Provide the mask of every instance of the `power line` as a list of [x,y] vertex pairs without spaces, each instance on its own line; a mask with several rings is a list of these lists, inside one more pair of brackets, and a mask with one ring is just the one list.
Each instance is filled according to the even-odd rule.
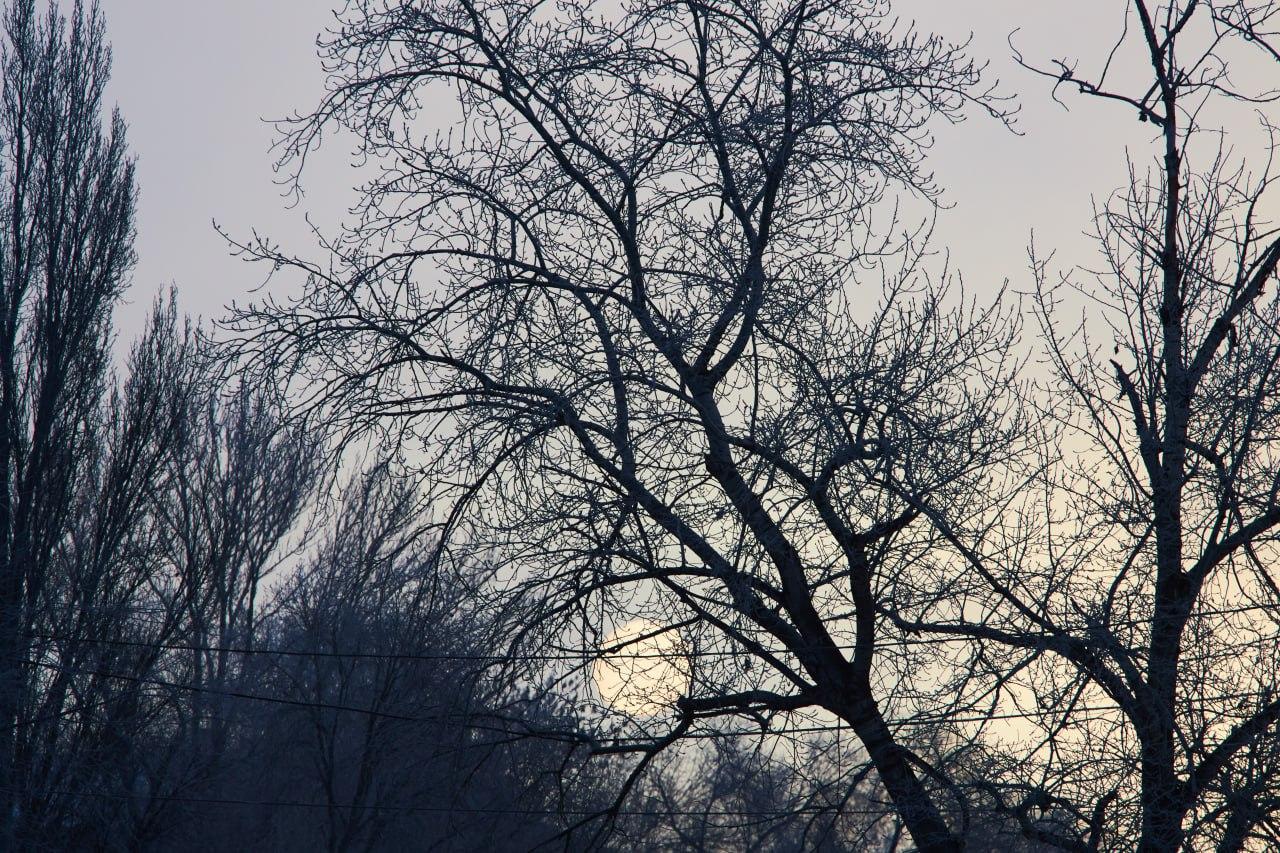
[[[583,732],[505,728],[473,722],[474,715],[455,714],[427,716],[401,714],[368,708],[221,689],[204,686],[99,670],[83,671],[59,664],[21,660],[20,663],[76,674],[121,680],[145,685],[318,710],[333,710],[413,723],[451,723],[464,728],[513,736],[552,739],[583,745],[636,743],[643,744],[655,743],[663,737],[592,736]],[[973,714],[968,716],[915,717],[891,721],[893,727],[935,726],[944,723],[984,723],[997,720],[1042,719],[1060,713],[1060,709]],[[835,725],[730,731],[697,731],[684,734],[681,739],[710,739],[745,736],[780,736],[835,732]],[[1202,702],[1230,701],[1258,698],[1260,691],[1201,697]],[[1086,706],[1072,707],[1071,714],[1114,713],[1120,709],[1113,705]]]
[[[668,660],[691,657],[736,657],[755,652],[730,649],[682,650],[665,653],[629,653],[622,650],[574,650],[555,653],[510,653],[506,654],[359,652],[188,644],[37,633],[28,633],[28,637],[58,642],[194,652],[334,659],[440,662],[451,661],[501,663],[515,661],[577,661],[618,657],[637,660],[650,659]],[[880,649],[890,645],[903,647],[961,643],[970,638],[958,637],[917,638],[881,643]],[[856,648],[851,644],[800,646],[783,649],[764,649],[769,654],[784,655],[802,651],[834,648],[845,652]]]
[[731,817],[782,818],[800,815],[815,815],[835,813],[842,815],[879,816],[891,813],[889,809],[852,809],[837,807],[799,806],[794,809],[766,811],[756,811],[721,809],[700,810],[692,809],[621,809],[615,812],[607,807],[593,810],[581,809],[444,806],[398,806],[374,804],[336,803],[320,803],[301,801],[198,797],[179,795],[157,795],[138,793],[116,793],[97,791],[74,791],[59,789],[9,789],[18,793],[120,800],[141,799],[166,802],[240,806],[288,807],[353,811],[376,811],[402,813],[535,816],[593,817],[612,813],[622,816],[653,817],[679,816],[694,817]]
[[235,690],[222,689],[161,679],[102,670],[81,670],[58,663],[20,659],[17,663],[58,671],[69,672],[73,674],[126,681],[139,684],[222,696],[226,697],[307,708],[344,711],[409,722],[430,722],[427,718],[409,716],[359,707],[251,693]]
[[[446,661],[500,663],[515,661],[575,661],[616,656],[639,660],[648,659],[668,660],[681,657],[735,657],[755,652],[735,649],[682,650],[675,653],[626,653],[604,650],[572,650],[553,653],[533,653],[481,654],[456,652],[436,653],[357,652],[175,643],[38,633],[32,632],[29,637],[58,642],[67,642],[178,651],[290,657],[438,662]],[[895,638],[889,641],[878,640],[878,648],[948,645],[975,641],[986,641],[999,644],[998,640],[962,634],[948,634],[943,636]],[[1274,605],[1254,605],[1192,613],[1193,617],[1222,616],[1264,611],[1280,616],[1280,604]],[[810,650],[833,649],[849,652],[857,647],[852,643],[763,649],[771,655],[785,655]],[[1126,625],[1130,627],[1151,623],[1151,618],[1110,622],[1113,627]]]

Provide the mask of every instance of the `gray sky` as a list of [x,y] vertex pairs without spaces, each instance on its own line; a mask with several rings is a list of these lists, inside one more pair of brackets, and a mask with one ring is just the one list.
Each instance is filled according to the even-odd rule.
[[[330,145],[305,176],[308,194],[296,209],[288,209],[271,171],[273,129],[261,120],[311,106],[324,84],[314,50],[314,37],[331,19],[331,0],[102,0],[116,61],[111,94],[127,119],[140,170],[139,261],[130,303],[120,316],[127,337],[159,289],[177,284],[183,310],[212,319],[233,299],[243,300],[262,277],[259,270],[232,259],[210,223],[215,219],[238,235],[255,228],[302,252],[311,246],[304,211],[328,231],[341,220],[355,176],[342,145]],[[1032,228],[1042,249],[1056,248],[1062,264],[1086,261],[1088,245],[1080,235],[1090,223],[1091,195],[1102,197],[1125,180],[1124,146],[1145,163],[1151,153],[1151,128],[1123,108],[1062,93],[1070,113],[1048,99],[1048,84],[1014,65],[1006,39],[1017,28],[1015,42],[1029,60],[1077,55],[1086,71],[1107,50],[1121,22],[1123,4],[1110,0],[1053,3],[1007,0],[898,0],[894,7],[922,28],[960,39],[973,35],[972,55],[991,61],[991,77],[1001,79],[1004,92],[1020,96],[1019,137],[980,115],[955,128],[940,128],[932,165],[952,207],[941,216],[936,247],[949,249],[954,265],[977,291],[987,292],[1007,276],[1026,286],[1026,245]],[[1252,126],[1248,114],[1230,120]]]
[[299,209],[287,210],[271,167],[273,130],[261,118],[282,116],[314,101],[324,82],[313,50],[316,33],[331,20],[328,0],[102,0],[114,56],[111,94],[129,124],[131,146],[139,161],[138,263],[133,293],[121,319],[126,330],[143,316],[155,293],[172,283],[178,285],[182,310],[210,318],[220,315],[225,304],[244,297],[262,277],[258,270],[229,257],[225,243],[211,228],[213,219],[240,235],[253,226],[290,244],[310,245],[302,214],[307,207],[331,214],[320,218],[331,222],[351,195],[344,191],[351,177],[338,163],[311,177],[315,188]]

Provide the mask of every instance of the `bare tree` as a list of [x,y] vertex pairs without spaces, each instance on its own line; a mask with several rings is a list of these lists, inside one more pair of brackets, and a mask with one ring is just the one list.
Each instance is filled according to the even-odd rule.
[[[727,849],[761,851],[817,850],[891,850],[894,833],[893,808],[883,802],[882,792],[854,739],[836,737],[833,731],[820,738],[716,736],[693,742],[647,778],[634,800],[635,807],[646,809],[644,818],[628,817],[621,825],[629,843],[647,850],[690,850]],[[859,785],[841,772],[842,762],[861,768]]]
[[228,771],[226,754],[241,735],[238,729],[252,719],[244,705],[253,703],[251,691],[260,672],[234,650],[255,648],[262,640],[262,602],[269,577],[295,569],[302,546],[293,535],[311,523],[317,489],[322,483],[318,435],[304,424],[289,421],[279,399],[213,372],[208,359],[196,351],[187,353],[200,384],[189,397],[182,424],[185,441],[166,458],[161,474],[138,490],[147,496],[148,517],[132,519],[134,527],[151,530],[156,543],[147,571],[147,594],[138,601],[163,628],[153,628],[144,638],[153,651],[151,725],[135,732],[139,754],[129,766],[139,780],[129,795],[138,813],[126,836],[134,844],[166,837],[181,820],[180,798],[199,791]]
[[235,715],[207,696],[225,696],[239,681],[239,663],[219,648],[253,642],[254,598],[267,568],[289,553],[282,546],[314,485],[314,444],[259,396],[242,394],[223,403],[210,399],[205,364],[189,326],[180,323],[172,300],[158,304],[146,331],[133,346],[122,382],[107,382],[96,404],[95,423],[78,448],[73,490],[43,559],[47,572],[25,611],[23,665],[29,669],[14,731],[13,836],[17,847],[85,846],[129,850],[160,833],[173,811],[168,801],[215,770]]
[[124,122],[103,105],[111,58],[98,6],[75,3],[64,17],[56,5],[19,0],[4,4],[0,130],[4,183],[0,231],[0,675],[0,848],[32,849],[57,843],[115,849],[134,847],[154,815],[162,757],[175,730],[194,736],[209,729],[180,725],[200,712],[191,692],[172,687],[190,675],[207,688],[211,679],[183,671],[167,644],[179,639],[213,642],[251,640],[252,628],[235,621],[250,612],[262,568],[309,493],[316,459],[305,437],[285,427],[253,396],[229,406],[211,402],[210,370],[190,326],[179,319],[173,300],[160,301],[117,376],[112,366],[112,319],[133,262],[134,166],[127,153]]
[[[386,170],[369,186],[359,225],[336,244],[333,264],[305,264],[260,243],[243,247],[248,254],[305,273],[305,295],[238,315],[245,359],[288,368],[330,420],[406,440],[430,477],[442,555],[481,552],[496,570],[475,592],[511,631],[504,642],[510,667],[553,650],[588,660],[610,629],[635,616],[678,634],[695,659],[691,688],[672,715],[591,732],[595,752],[637,756],[608,818],[615,816],[656,754],[688,734],[819,712],[851,726],[920,850],[959,850],[965,830],[951,791],[906,740],[912,714],[956,694],[881,615],[887,598],[955,595],[911,568],[938,538],[915,507],[879,483],[885,470],[908,471],[917,492],[940,502],[996,500],[980,487],[984,472],[1012,451],[1020,431],[1005,402],[1014,367],[1005,357],[1016,328],[1009,315],[929,284],[920,265],[926,233],[901,224],[894,203],[929,202],[935,189],[922,164],[930,119],[958,120],[968,104],[1002,115],[960,48],[897,26],[884,2],[636,2],[621,10],[590,3],[360,2],[352,3],[324,48],[333,85],[316,112],[298,119],[285,143],[286,160],[300,166],[326,127],[347,127]],[[430,139],[438,95],[455,94],[452,131]],[[541,664],[544,675],[564,690],[584,666]],[[603,839],[608,821],[582,820],[585,843]]]
[[14,728],[15,844],[31,847],[58,837],[116,838],[127,822],[120,810],[85,806],[55,793],[66,789],[126,790],[133,784],[137,742],[128,730],[145,726],[151,712],[143,682],[155,669],[160,653],[145,642],[166,635],[170,623],[149,607],[159,551],[151,499],[171,453],[183,445],[184,421],[193,375],[186,357],[188,340],[172,311],[158,305],[151,324],[128,358],[129,378],[96,402],[95,423],[86,430],[77,447],[70,493],[57,524],[46,529],[50,538],[41,544],[42,582],[26,602],[22,663],[29,668]]
[[[1024,749],[995,756],[984,786],[991,806],[1021,824],[1024,834],[1063,849],[1238,849],[1277,844],[1274,758],[1280,707],[1276,692],[1277,592],[1274,570],[1280,503],[1276,434],[1280,405],[1280,302],[1272,285],[1280,258],[1280,237],[1267,216],[1276,134],[1265,114],[1275,99],[1275,25],[1280,7],[1267,3],[1131,1],[1125,8],[1125,24],[1103,67],[1091,75],[1067,59],[1040,70],[1060,90],[1074,90],[1120,108],[1153,129],[1154,165],[1130,164],[1130,182],[1099,207],[1096,222],[1102,265],[1052,280],[1047,260],[1034,255],[1035,303],[1053,377],[1038,402],[1058,432],[1045,450],[1044,485],[995,520],[922,498],[906,498],[933,522],[955,551],[944,563],[958,584],[972,591],[964,613],[899,613],[902,627],[1002,648],[974,675],[999,705],[1038,710]],[[1221,129],[1225,109],[1259,109],[1261,159],[1249,158],[1250,139],[1229,147]],[[1063,321],[1064,306],[1083,293],[1088,314],[1078,327]]]
[[[286,416],[280,396],[225,374],[170,299],[157,301],[148,324],[115,370],[112,319],[132,267],[134,184],[121,118],[103,111],[110,56],[98,7],[77,3],[63,16],[56,5],[17,0],[4,6],[0,154],[5,182],[0,216],[0,734],[0,848],[134,850],[193,840],[192,826],[220,826],[230,850],[261,841],[238,827],[281,829],[280,843],[308,849],[311,802],[293,802],[289,821],[271,818],[272,802],[315,792],[329,819],[322,837],[331,849],[411,846],[430,836],[475,847],[525,833],[549,837],[564,828],[563,777],[579,763],[576,743],[517,739],[492,681],[473,669],[484,618],[461,607],[467,588],[434,586],[427,544],[412,528],[412,493],[379,472],[343,498],[327,545],[292,535],[303,521],[328,524],[313,499],[326,483],[322,432]],[[531,695],[520,701],[522,720],[548,730],[570,727],[565,709]],[[585,804],[595,809],[600,796],[589,771],[579,771]],[[490,721],[488,738],[478,738],[470,717]],[[434,791],[424,766],[449,783]],[[461,654],[450,664],[432,656],[443,650]]]
[[[352,130],[381,171],[326,264],[304,263],[258,241],[245,254],[303,275],[301,295],[236,315],[243,376],[227,380],[163,301],[117,379],[110,368],[111,316],[131,264],[133,174],[119,117],[101,114],[109,57],[96,7],[37,13],[35,0],[15,0],[4,13],[0,254],[0,846],[129,849],[184,840],[216,820],[228,848],[251,839],[337,850],[420,843],[608,845],[614,835],[649,845],[923,849],[1244,849],[1280,843],[1280,701],[1277,697],[1280,365],[1280,233],[1267,218],[1275,139],[1268,79],[1251,89],[1247,61],[1275,73],[1280,6],[1242,0],[1129,0],[1123,32],[1095,77],[1065,59],[1039,71],[1055,84],[1128,110],[1153,131],[1156,161],[1098,208],[1102,269],[1054,278],[1034,251],[1032,301],[1053,379],[1037,389],[1021,384],[1016,309],[978,304],[927,261],[933,183],[924,166],[930,120],[959,120],[969,108],[1008,118],[960,47],[904,29],[878,0],[590,3],[352,0],[323,46],[332,85],[318,108],[287,125],[283,163],[299,169],[326,130]],[[421,494],[380,465],[343,494],[332,517],[312,512],[328,446],[306,418],[289,421],[276,380],[350,440],[370,439],[421,480]],[[1241,107],[1260,111],[1260,161],[1227,146],[1216,116]],[[610,696],[600,659],[622,660],[662,709]],[[1064,305],[1082,293],[1093,307],[1079,327],[1063,324]]]
[[123,122],[115,115],[104,126],[102,93],[110,66],[99,14],[76,6],[68,22],[54,10],[42,15],[31,0],[18,0],[4,9],[3,94],[0,116],[5,184],[0,242],[0,281],[4,320],[0,321],[0,574],[0,826],[0,844],[12,848],[14,819],[24,808],[13,789],[26,771],[20,731],[25,707],[40,676],[27,662],[31,630],[52,572],[57,546],[64,540],[96,434],[107,369],[110,315],[131,264],[134,194],[133,167],[126,154]]
[[[240,695],[215,707],[229,729],[217,767],[182,789],[193,805],[170,815],[160,841],[229,851],[264,845],[289,850],[473,849],[522,847],[555,835],[566,822],[556,791],[582,764],[571,743],[526,738],[503,725],[502,692],[483,675],[484,648],[477,643],[485,621],[467,602],[465,588],[440,584],[430,571],[432,547],[418,522],[416,490],[381,465],[354,478],[316,529],[325,531],[300,568],[267,598],[255,647],[236,647],[233,687]],[[546,705],[520,717],[549,731],[569,725]],[[266,697],[270,702],[244,702],[243,696]]]

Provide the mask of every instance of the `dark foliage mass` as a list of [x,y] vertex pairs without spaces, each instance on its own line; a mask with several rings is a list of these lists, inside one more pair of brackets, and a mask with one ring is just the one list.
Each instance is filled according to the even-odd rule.
[[[330,84],[315,108],[282,123],[280,167],[297,183],[322,135],[342,130],[376,170],[349,225],[312,261],[257,240],[233,248],[271,267],[279,295],[236,312],[213,334],[183,322],[171,294],[122,357],[111,322],[133,266],[135,183],[123,120],[103,104],[111,57],[99,8],[9,0],[3,14],[0,85],[0,850],[220,850],[588,849],[1242,851],[1280,846],[1280,591],[1274,570],[1280,526],[1280,237],[1270,219],[1280,7],[1261,0],[1132,0],[1099,68],[1016,56],[1029,78],[1150,129],[1150,155],[1130,152],[1130,181],[1096,206],[1097,262],[1060,273],[1033,248],[1027,285],[974,297],[938,266],[929,228],[940,190],[925,162],[937,121],[1014,121],[1015,107],[962,47],[903,25],[883,0],[562,0],[349,0],[319,44]],[[1246,106],[1261,120],[1257,139],[1226,142],[1219,116]]]

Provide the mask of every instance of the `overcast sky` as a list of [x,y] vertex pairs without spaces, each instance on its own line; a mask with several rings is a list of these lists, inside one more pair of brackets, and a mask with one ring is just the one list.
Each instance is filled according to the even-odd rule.
[[[336,226],[352,199],[353,174],[342,145],[331,145],[306,174],[307,197],[289,210],[271,169],[273,128],[263,120],[312,106],[324,85],[313,45],[317,34],[331,19],[332,0],[102,0],[116,59],[111,93],[129,123],[132,147],[138,158],[141,191],[136,284],[121,318],[126,331],[134,327],[157,291],[176,283],[184,311],[213,318],[233,299],[243,300],[262,277],[258,269],[233,260],[211,224],[214,219],[237,235],[256,228],[303,252],[309,245],[304,213],[326,230]],[[972,287],[987,290],[1009,276],[1016,286],[1026,286],[1026,244],[1033,228],[1041,248],[1056,248],[1062,264],[1085,260],[1082,233],[1089,225],[1092,195],[1104,196],[1124,180],[1126,145],[1144,161],[1149,155],[1152,128],[1121,107],[1064,94],[1070,113],[1048,99],[1048,84],[1014,65],[1007,40],[1010,34],[1028,59],[1082,56],[1082,71],[1106,52],[1121,23],[1121,2],[1030,3],[1020,0],[901,0],[894,7],[920,27],[959,39],[973,35],[972,54],[991,62],[991,74],[1021,105],[1018,136],[979,114],[956,128],[940,128],[932,165],[951,205],[939,224],[937,248],[946,248]]]

